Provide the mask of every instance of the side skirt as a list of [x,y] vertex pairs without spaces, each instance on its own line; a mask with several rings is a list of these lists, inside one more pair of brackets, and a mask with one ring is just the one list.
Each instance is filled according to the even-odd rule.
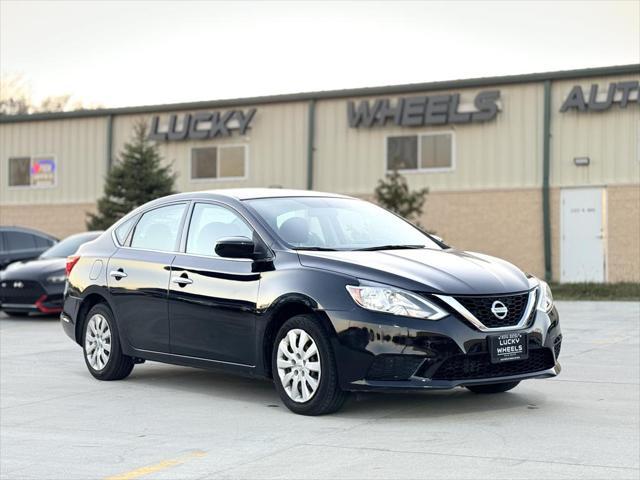
[[127,345],[123,350],[126,355],[151,361],[155,361],[168,364],[212,370],[232,373],[244,376],[254,377],[259,375],[255,366],[195,357],[137,349]]

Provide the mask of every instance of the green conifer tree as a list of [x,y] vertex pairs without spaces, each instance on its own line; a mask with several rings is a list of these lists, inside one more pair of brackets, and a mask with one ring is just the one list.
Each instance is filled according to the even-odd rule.
[[428,189],[429,188],[425,188],[411,192],[405,178],[398,171],[394,171],[387,174],[385,178],[378,181],[378,184],[375,190],[375,201],[381,206],[397,214],[419,226],[418,218],[422,215]]
[[106,178],[103,196],[97,201],[97,214],[88,214],[87,228],[91,230],[99,230],[106,229],[133,209],[151,200],[174,193],[173,189],[176,175],[171,172],[171,166],[161,166],[161,158],[156,145],[148,140],[148,125],[142,121],[135,124],[131,142],[125,144],[123,151],[108,173]]

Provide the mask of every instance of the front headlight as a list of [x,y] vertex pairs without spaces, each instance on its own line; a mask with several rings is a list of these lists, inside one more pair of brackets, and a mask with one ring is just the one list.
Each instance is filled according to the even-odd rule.
[[553,307],[553,298],[551,290],[548,284],[540,279],[540,294],[538,304],[538,309],[546,313],[550,312]]
[[48,283],[55,284],[63,283],[67,280],[65,274],[61,274],[59,275],[53,275],[46,278],[46,282]]
[[353,286],[349,285],[345,287],[353,299],[360,306],[369,310],[397,315],[433,320],[438,320],[448,315],[446,311],[429,301],[410,292],[388,286]]

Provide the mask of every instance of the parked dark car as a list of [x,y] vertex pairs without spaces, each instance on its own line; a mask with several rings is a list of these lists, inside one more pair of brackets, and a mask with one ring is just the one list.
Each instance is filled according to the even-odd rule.
[[0,270],[2,270],[11,263],[36,258],[59,240],[45,233],[27,228],[10,226],[10,227],[0,226]]
[[65,332],[82,347],[85,362],[92,376],[103,381],[127,378],[135,364],[149,360],[189,366],[222,369],[243,374],[272,378],[285,406],[297,413],[314,415],[337,411],[350,391],[444,389],[463,386],[476,393],[496,393],[513,389],[522,379],[552,377],[561,371],[557,362],[562,338],[557,314],[548,285],[501,259],[454,249],[389,212],[367,202],[343,196],[311,192],[270,189],[241,189],[179,194],[156,200],[136,209],[92,243],[85,245],[68,261],[69,280],[61,319]]
[[66,276],[65,270],[67,257],[74,254],[82,244],[94,240],[103,232],[98,231],[70,235],[45,251],[35,260],[13,263],[0,273],[0,310],[15,316],[26,315],[32,312],[50,314],[62,311],[63,294],[65,286]]

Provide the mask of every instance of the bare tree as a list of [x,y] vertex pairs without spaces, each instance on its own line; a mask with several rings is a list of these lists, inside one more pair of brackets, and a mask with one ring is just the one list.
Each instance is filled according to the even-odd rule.
[[13,75],[3,74],[0,78],[0,115],[13,115],[30,113],[31,109],[31,98],[29,86],[22,75]]
[[37,109],[40,112],[57,112],[70,110],[69,106],[71,99],[71,94],[64,94],[66,95],[52,96],[48,97],[43,100],[40,105]]
[[87,105],[82,100],[74,98],[71,94],[54,95],[46,97],[37,105],[32,99],[30,86],[23,75],[17,74],[3,74],[0,78],[0,115],[15,115],[46,112],[57,112],[86,109],[89,108],[101,108],[101,104],[93,104]]

